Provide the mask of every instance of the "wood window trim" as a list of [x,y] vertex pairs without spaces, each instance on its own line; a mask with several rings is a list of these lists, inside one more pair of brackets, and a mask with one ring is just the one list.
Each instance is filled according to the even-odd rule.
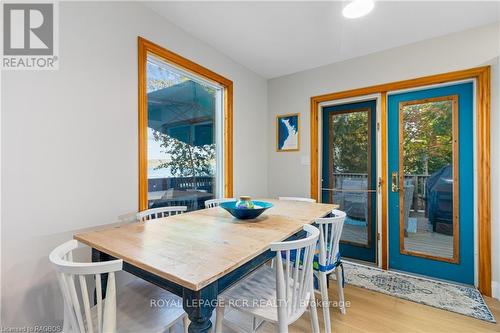
[[233,82],[226,78],[196,63],[160,46],[139,36],[138,39],[138,107],[139,111],[138,128],[139,142],[138,146],[139,166],[139,196],[138,207],[140,211],[148,208],[147,149],[147,81],[146,68],[148,54],[152,54],[167,62],[203,78],[220,85],[223,89],[224,122],[223,147],[224,188],[223,193],[225,197],[233,197]]
[[483,295],[491,296],[491,188],[490,161],[490,141],[491,69],[490,65],[469,69],[434,75],[413,79],[394,82],[316,96],[310,97],[310,135],[311,141],[310,145],[311,155],[310,188],[311,198],[318,199],[319,195],[319,104],[324,102],[374,94],[381,94],[381,122],[380,126],[382,143],[381,151],[382,165],[381,175],[382,209],[382,256],[381,260],[383,269],[387,269],[388,265],[387,212],[388,187],[387,176],[387,92],[469,79],[476,79],[475,101],[476,105],[476,137],[475,152],[477,167],[477,214],[478,232],[477,239],[479,247],[478,266],[478,288]]

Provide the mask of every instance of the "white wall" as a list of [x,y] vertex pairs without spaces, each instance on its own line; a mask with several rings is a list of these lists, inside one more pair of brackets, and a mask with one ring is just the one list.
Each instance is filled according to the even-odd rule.
[[[499,77],[500,34],[498,25],[491,25],[454,34],[329,65],[270,80],[268,86],[269,123],[274,124],[276,115],[299,112],[301,116],[301,152],[275,153],[275,126],[270,126],[268,135],[269,169],[269,196],[287,195],[294,196],[310,196],[310,165],[301,163],[301,156],[309,160],[310,127],[310,97],[323,94],[441,73],[491,64],[493,73],[491,123],[493,128],[500,128],[500,119],[498,99]],[[492,131],[491,169],[492,175],[492,231],[493,281],[500,281],[500,217],[500,205],[494,204],[500,202],[500,152],[497,147],[500,140],[500,131]],[[496,296],[500,298],[500,289],[496,289]]]
[[118,215],[136,210],[138,201],[137,118],[137,36],[142,36],[190,59],[234,81],[234,193],[266,197],[267,187],[267,134],[267,81],[166,21],[146,7],[132,3],[62,3],[60,5],[60,70],[44,72],[2,72],[2,122],[1,126],[2,176],[1,201],[2,209],[2,326],[15,326],[51,324],[62,317],[54,308],[54,304],[60,304],[59,292],[47,258],[49,251],[59,243],[71,238],[75,230],[116,221]]

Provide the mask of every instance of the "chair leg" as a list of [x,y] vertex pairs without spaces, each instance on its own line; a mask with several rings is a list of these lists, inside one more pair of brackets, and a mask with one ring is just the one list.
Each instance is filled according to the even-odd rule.
[[310,317],[312,332],[315,333],[320,333],[319,326],[318,316],[317,312],[316,303],[314,292],[314,287],[312,279],[311,280],[311,284],[310,301],[309,303]]
[[253,316],[253,322],[252,333],[254,333],[258,331],[265,322],[264,320],[260,319],[256,318],[258,317]]
[[319,272],[319,276],[320,288],[322,301],[323,317],[324,317],[325,331],[327,333],[331,333],[330,309],[330,307],[328,294],[327,277],[325,273],[323,272]]
[[339,304],[341,313],[344,314],[346,313],[345,303],[344,296],[343,284],[341,271],[340,270],[338,266],[335,270],[337,283],[337,287],[339,296]]
[[184,333],[188,333],[188,330],[190,322],[188,317],[186,314],[183,318],[183,327]]
[[222,325],[224,317],[224,311],[225,311],[223,303],[222,305],[220,300],[218,306],[217,304],[216,313],[215,332],[216,333],[221,333],[222,331]]
[[278,328],[277,332],[280,333],[288,333],[288,326],[286,322],[285,323],[281,322],[278,322],[277,328]]
[[277,326],[278,330],[276,330],[280,333],[288,333],[288,325],[287,308],[280,304],[279,303],[277,307],[278,315],[278,321]]
[[257,330],[257,326],[258,326],[257,322],[257,318],[254,316],[252,316],[252,333],[255,333]]

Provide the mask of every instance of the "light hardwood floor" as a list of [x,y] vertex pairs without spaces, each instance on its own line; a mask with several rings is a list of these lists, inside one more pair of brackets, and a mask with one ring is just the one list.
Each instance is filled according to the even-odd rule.
[[[388,332],[415,333],[467,333],[500,332],[500,325],[489,323],[461,315],[408,301],[352,286],[345,286],[345,299],[351,302],[346,315],[341,315],[337,309],[331,309],[332,323],[332,333],[359,333],[363,332],[384,333]],[[309,315],[306,314],[289,329],[289,333],[310,332]],[[500,302],[490,298],[485,298],[496,319],[500,320]],[[336,299],[336,288],[330,283],[330,299]],[[273,333],[272,327],[265,326],[258,332]],[[323,327],[321,311],[319,311],[321,329],[323,333]],[[231,329],[224,329],[223,333],[233,333]]]

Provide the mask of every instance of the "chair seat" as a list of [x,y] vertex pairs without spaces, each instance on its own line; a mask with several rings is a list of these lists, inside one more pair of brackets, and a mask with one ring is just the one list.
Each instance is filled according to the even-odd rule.
[[[224,292],[220,297],[224,300],[226,307],[232,307],[249,314],[273,323],[278,323],[278,317],[276,303],[276,274],[274,269],[266,265],[264,265],[244,279]],[[297,317],[293,318],[288,318],[289,324],[297,319]],[[305,311],[307,304],[302,306],[304,311],[300,311],[300,315]]]
[[[170,326],[174,324],[185,315],[182,305],[182,299],[179,297],[167,291],[145,281],[140,279],[135,280],[120,288],[117,294],[117,315],[116,320],[117,332],[128,332],[132,333],[143,332],[166,332]],[[98,332],[97,327],[97,306],[91,308],[94,332]]]

